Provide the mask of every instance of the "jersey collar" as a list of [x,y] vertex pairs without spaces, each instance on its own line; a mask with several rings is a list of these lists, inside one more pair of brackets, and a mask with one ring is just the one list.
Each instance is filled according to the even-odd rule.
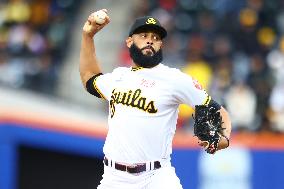
[[159,67],[161,64],[160,62],[159,64],[151,68],[137,67],[131,67],[131,71],[136,71],[144,69],[151,69]]
[[142,67],[131,67],[131,71],[137,71],[145,68]]

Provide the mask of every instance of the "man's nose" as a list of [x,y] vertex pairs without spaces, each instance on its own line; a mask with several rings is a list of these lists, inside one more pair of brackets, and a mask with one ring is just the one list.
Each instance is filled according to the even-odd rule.
[[153,45],[153,41],[150,39],[148,39],[147,44],[148,45]]

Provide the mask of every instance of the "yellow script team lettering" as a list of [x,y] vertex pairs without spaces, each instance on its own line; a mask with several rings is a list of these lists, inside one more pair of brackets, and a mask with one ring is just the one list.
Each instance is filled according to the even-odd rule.
[[115,88],[112,92],[110,103],[110,107],[111,119],[114,115],[115,111],[115,104],[121,104],[127,106],[134,107],[132,108],[137,108],[144,111],[148,113],[155,113],[158,111],[156,107],[155,106],[154,101],[149,101],[151,102],[147,103],[147,98],[142,96],[141,95],[142,92],[141,89],[137,89],[133,92],[134,91],[130,90],[126,92],[117,91]]

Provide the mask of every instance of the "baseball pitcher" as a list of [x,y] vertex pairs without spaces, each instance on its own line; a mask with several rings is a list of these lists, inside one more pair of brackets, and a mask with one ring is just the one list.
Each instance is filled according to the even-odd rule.
[[162,52],[163,40],[167,35],[167,31],[156,18],[149,16],[137,18],[130,28],[126,43],[134,65],[130,67],[118,67],[111,73],[102,73],[95,49],[93,37],[111,21],[105,8],[90,15],[83,26],[80,59],[80,73],[82,82],[86,90],[91,94],[109,102],[109,115],[108,119],[109,129],[103,149],[104,155],[104,174],[98,189],[182,189],[180,181],[176,175],[175,170],[171,165],[172,142],[175,132],[179,105],[185,103],[195,108],[194,123],[194,134],[198,137],[200,145],[210,154],[229,146],[229,139],[231,131],[231,124],[227,111],[210,97],[197,81],[177,69],[166,66],[162,64],[163,57]]

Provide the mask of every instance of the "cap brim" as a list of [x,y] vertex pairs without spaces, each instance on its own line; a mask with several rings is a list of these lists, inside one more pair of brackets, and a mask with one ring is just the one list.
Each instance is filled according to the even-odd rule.
[[130,36],[136,33],[138,33],[142,30],[149,30],[157,32],[161,37],[162,39],[166,37],[167,35],[167,31],[161,26],[150,24],[147,24],[143,25],[137,28],[131,33],[130,32]]

